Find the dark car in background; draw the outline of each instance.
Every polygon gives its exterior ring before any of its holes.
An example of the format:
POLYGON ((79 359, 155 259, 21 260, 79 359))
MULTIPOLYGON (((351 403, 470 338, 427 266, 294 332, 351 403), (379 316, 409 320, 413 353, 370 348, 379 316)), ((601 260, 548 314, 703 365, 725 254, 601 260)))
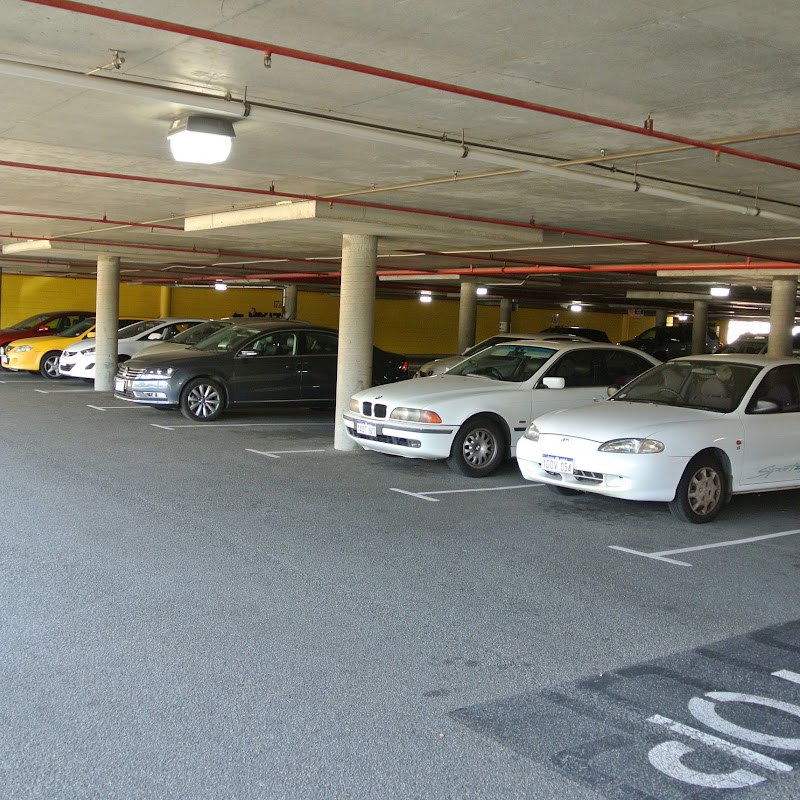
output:
MULTIPOLYGON (((678 357, 692 354, 692 346, 693 328, 692 323, 668 326, 664 325, 655 326, 644 331, 632 339, 619 342, 618 344, 636 348, 648 353, 661 361, 665 361, 678 357)), ((716 333, 711 329, 707 327, 705 347, 703 352, 707 354, 715 352, 719 346, 719 339, 716 333)))
POLYGON ((4 345, 17 339, 28 338, 39 336, 48 336, 59 335, 79 322, 90 317, 94 317, 96 312, 92 311, 60 311, 58 312, 44 312, 32 316, 6 328, 0 329, 0 345, 4 345))
MULTIPOLYGON (((162 408, 179 408, 185 417, 195 421, 212 421, 227 408, 271 405, 319 407, 334 407, 336 396, 338 331, 303 322, 244 318, 235 320, 195 345, 179 351, 143 353, 121 365, 115 380, 115 398, 162 408)), ((373 385, 396 382, 408 378, 408 361, 404 356, 373 348, 373 385)))
MULTIPOLYGON (((738 337, 735 341, 720 347, 715 352, 721 354, 767 354, 769 334, 744 333, 738 337)), ((792 354, 796 356, 800 356, 800 333, 792 335, 792 354)))
POLYGON ((576 326, 559 326, 555 325, 540 331, 540 334, 561 334, 577 336, 586 339, 597 342, 609 343, 610 340, 606 332, 598 329, 576 326))

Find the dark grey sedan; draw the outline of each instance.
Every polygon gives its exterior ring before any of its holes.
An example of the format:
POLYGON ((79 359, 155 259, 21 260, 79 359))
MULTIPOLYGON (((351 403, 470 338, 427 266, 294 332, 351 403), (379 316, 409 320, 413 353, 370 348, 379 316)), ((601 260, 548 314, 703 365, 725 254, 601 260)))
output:
MULTIPOLYGON (((115 397, 142 404, 165 408, 179 408, 186 418, 197 421, 215 420, 226 408, 270 405, 331 406, 335 405, 338 338, 337 331, 301 322, 282 320, 253 320, 248 318, 234 322, 193 346, 178 352, 142 354, 121 365, 115 380, 115 397)), ((405 357, 373 348, 373 383, 378 385, 408 378, 408 362, 405 357)))

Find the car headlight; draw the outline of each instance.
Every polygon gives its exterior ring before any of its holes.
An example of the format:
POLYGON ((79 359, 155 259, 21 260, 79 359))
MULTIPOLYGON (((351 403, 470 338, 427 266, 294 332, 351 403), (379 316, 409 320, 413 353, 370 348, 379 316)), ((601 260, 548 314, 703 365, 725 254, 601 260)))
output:
POLYGON ((349 402, 349 407, 350 411, 358 413, 360 410, 360 404, 355 398, 351 398, 349 402))
MULTIPOLYGON (((85 355, 93 355, 95 352, 96 348, 95 347, 92 347, 85 349, 81 352, 85 355)), ((74 355, 82 351, 75 351, 75 353, 71 353, 71 355, 74 355)))
POLYGON ((152 367, 144 370, 141 374, 145 377, 168 377, 172 375, 175 369, 171 367, 152 367))
POLYGON ((540 433, 538 429, 535 424, 531 424, 524 433, 523 438, 525 438, 535 442, 539 441, 539 437, 540 433))
POLYGON ((636 454, 657 453, 663 452, 664 448, 664 444, 658 440, 637 438, 625 438, 607 441, 597 449, 601 452, 628 453, 636 454))
POLYGON ((442 420, 438 413, 429 410, 401 407, 397 407, 391 413, 389 418, 402 421, 440 424, 442 420))
POLYGON ((14 348, 13 349, 18 353, 27 352, 33 349, 33 345, 21 345, 23 346, 18 346, 14 348))

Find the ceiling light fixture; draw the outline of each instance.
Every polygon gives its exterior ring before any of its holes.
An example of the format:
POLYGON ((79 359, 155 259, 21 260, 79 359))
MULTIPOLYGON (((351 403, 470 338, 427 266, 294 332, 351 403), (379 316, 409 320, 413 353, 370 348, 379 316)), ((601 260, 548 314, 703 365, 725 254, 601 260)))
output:
POLYGON ((476 294, 479 296, 486 296, 488 293, 488 288, 484 287, 477 287, 476 290, 476 294))
POLYGON ((173 158, 177 161, 206 164, 215 164, 225 161, 229 156, 235 132, 231 120, 201 115, 191 115, 174 120, 167 136, 173 158))
POLYGON ((221 281, 215 281, 214 285, 214 289, 220 291, 226 291, 228 288, 227 284, 221 281))
POLYGON ((710 288, 710 295, 714 297, 725 297, 729 296, 730 292, 730 287, 724 286, 715 286, 710 288))
POLYGON ((580 303, 574 303, 569 306, 569 310, 573 312, 580 312, 584 309, 580 303))

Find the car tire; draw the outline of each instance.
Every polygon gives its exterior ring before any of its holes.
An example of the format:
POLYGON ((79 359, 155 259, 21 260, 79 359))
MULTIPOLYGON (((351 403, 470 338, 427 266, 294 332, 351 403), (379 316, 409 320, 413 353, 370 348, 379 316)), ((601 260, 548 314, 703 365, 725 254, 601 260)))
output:
POLYGON ((553 493, 563 496, 575 496, 585 494, 582 491, 568 487, 551 484, 545 484, 546 488, 553 493))
POLYGON ((669 509, 674 516, 682 521, 697 524, 710 522, 716 518, 726 503, 728 479, 718 459, 709 453, 696 455, 688 464, 677 486, 675 497, 669 504, 669 509))
POLYGON ((487 476, 494 472, 505 459, 506 449, 505 437, 499 425, 487 417, 476 417, 464 423, 455 437, 447 463, 452 470, 462 475, 478 478, 487 476))
POLYGON ((50 379, 57 379, 61 377, 58 370, 58 364, 61 353, 60 351, 51 351, 44 354, 40 360, 39 373, 44 377, 50 379))
POLYGON ((188 382, 181 393, 180 406, 181 413, 187 418, 194 421, 207 422, 217 419, 224 409, 224 392, 220 384, 210 378, 197 378, 188 382))

